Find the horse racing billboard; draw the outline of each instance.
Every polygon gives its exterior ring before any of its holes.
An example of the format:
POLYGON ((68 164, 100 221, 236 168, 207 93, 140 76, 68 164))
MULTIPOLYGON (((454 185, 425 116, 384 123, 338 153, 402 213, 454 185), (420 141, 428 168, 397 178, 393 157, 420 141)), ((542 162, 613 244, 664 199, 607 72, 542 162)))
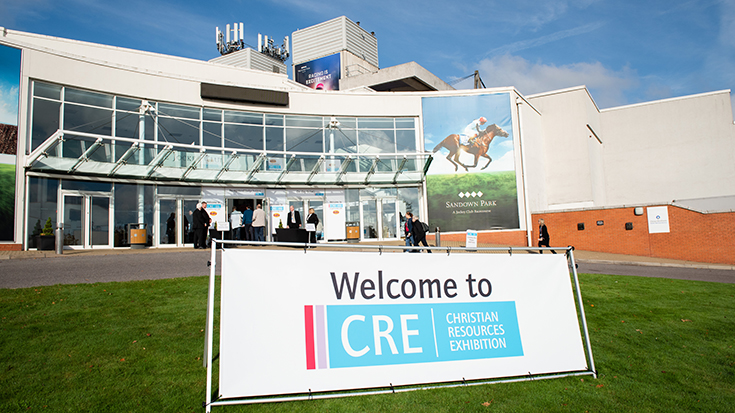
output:
POLYGON ((508 93, 467 96, 427 97, 422 98, 425 150, 434 152, 433 161, 428 171, 426 179, 429 221, 431 227, 437 226, 446 232, 467 230, 520 229, 519 209, 514 150, 514 132, 512 128, 511 99, 508 93))
POLYGON ((219 395, 225 399, 397 386, 548 374, 589 370, 580 329, 567 259, 563 254, 419 254, 229 249, 222 252, 222 269, 219 360, 220 366, 219 395), (422 268, 420 272, 407 272, 405 268, 422 268))

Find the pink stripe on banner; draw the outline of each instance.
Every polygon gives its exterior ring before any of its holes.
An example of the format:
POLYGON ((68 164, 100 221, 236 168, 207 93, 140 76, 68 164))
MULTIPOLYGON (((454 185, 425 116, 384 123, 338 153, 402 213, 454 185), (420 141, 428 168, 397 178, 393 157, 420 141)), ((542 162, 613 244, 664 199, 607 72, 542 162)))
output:
POLYGON ((314 333, 313 306, 308 305, 304 307, 305 333, 306 365, 307 370, 315 369, 314 344, 314 333))
POLYGON ((315 305, 316 331, 317 364, 317 369, 323 369, 328 368, 326 335, 325 320, 325 305, 315 305))

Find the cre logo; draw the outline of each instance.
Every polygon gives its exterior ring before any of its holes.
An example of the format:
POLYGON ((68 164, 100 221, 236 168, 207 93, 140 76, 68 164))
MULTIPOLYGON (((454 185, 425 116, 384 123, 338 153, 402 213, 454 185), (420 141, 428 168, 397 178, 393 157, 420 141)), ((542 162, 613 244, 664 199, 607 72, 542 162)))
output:
POLYGON ((518 356, 523 356, 522 347, 514 302, 480 302, 473 303, 401 304, 371 305, 317 305, 304 307, 307 370, 316 369, 403 364, 518 356))

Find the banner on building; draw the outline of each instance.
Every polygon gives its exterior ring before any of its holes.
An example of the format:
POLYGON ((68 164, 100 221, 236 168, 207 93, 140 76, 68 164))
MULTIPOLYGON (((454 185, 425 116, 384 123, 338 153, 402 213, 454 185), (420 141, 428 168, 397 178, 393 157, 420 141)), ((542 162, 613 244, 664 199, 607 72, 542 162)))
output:
POLYGON ((6 46, 0 44, 0 241, 14 241, 14 236, 16 159, 18 128, 21 50, 6 46))
POLYGON ((332 55, 317 59, 301 64, 295 65, 294 70, 295 81, 316 90, 339 90, 340 68, 340 54, 334 54, 332 55))
POLYGON ((506 229, 520 229, 519 209, 514 150, 514 132, 512 128, 511 99, 508 93, 466 96, 422 97, 425 149, 434 153, 433 160, 426 177, 427 198, 430 227, 439 227, 445 232, 452 231, 506 229))
POLYGON ((669 233, 670 231, 668 211, 668 206, 660 206, 658 207, 647 207, 647 211, 648 225, 649 233, 669 233))
POLYGON ((520 376, 588 370, 566 257, 562 255, 488 254, 418 254, 241 250, 225 250, 222 254, 222 265, 219 392, 223 398, 292 394, 520 376), (404 268, 422 268, 421 272, 407 272, 404 268))

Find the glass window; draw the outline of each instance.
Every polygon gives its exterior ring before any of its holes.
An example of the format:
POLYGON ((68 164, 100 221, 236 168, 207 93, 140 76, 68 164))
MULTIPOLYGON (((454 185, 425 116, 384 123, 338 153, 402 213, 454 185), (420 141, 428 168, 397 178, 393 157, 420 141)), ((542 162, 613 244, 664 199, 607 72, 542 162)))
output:
POLYGON ((57 194, 59 182, 57 179, 52 179, 33 177, 29 177, 27 214, 28 212, 27 245, 31 248, 36 248, 36 236, 40 235, 42 229, 45 224, 47 219, 51 218, 53 227, 56 227, 57 194))
POLYGON ((286 115, 286 126, 305 127, 311 127, 322 128, 322 118, 313 116, 296 116, 286 115))
POLYGON ((222 120, 222 110, 205 108, 203 110, 203 120, 210 121, 214 121, 221 122, 222 120))
MULTIPOLYGON (((340 117, 336 118, 339 123, 339 128, 342 129, 348 129, 355 130, 357 127, 357 119, 355 118, 345 118, 340 117)), ((329 121, 329 118, 326 118, 327 125, 329 121)))
POLYGON ((224 111, 224 118, 225 122, 232 123, 259 125, 263 125, 263 114, 251 113, 246 112, 242 112, 224 111))
POLYGON ((396 130, 396 142, 397 152, 401 153, 406 152, 416 152, 416 138, 414 130, 396 130))
POLYGON ((34 100, 32 126, 32 140, 31 145, 33 151, 35 149, 59 129, 59 124, 60 102, 54 102, 36 98, 34 100))
POLYGON ((138 113, 140 107, 142 103, 140 99, 133 99, 122 97, 116 97, 116 109, 121 110, 132 111, 138 113))
POLYGON ((286 128, 286 150, 298 152, 323 152, 323 129, 317 129, 286 128))
POLYGON ((394 122, 392 118, 358 118, 358 128, 361 129, 367 128, 378 129, 382 129, 386 128, 393 129, 394 127, 394 122))
POLYGON ((196 107, 192 107, 179 105, 175 105, 163 103, 158 103, 158 111, 159 115, 163 116, 172 117, 176 117, 190 119, 200 119, 200 108, 196 107))
POLYGON ((108 182, 88 181, 80 181, 63 179, 62 182, 62 189, 69 190, 87 191, 104 192, 112 192, 112 184, 108 182))
POLYGON ((346 222, 360 222, 359 201, 359 189, 345 189, 346 215, 346 222))
POLYGON ((414 129, 415 127, 415 118, 396 118, 395 120, 396 128, 401 129, 414 129))
POLYGON ((128 224, 135 224, 142 223, 146 227, 148 238, 148 244, 150 244, 152 233, 154 194, 154 189, 153 185, 148 185, 126 184, 116 183, 115 188, 114 211, 114 247, 129 246, 128 224))
POLYGON ((120 112, 116 112, 115 136, 127 138, 138 139, 139 137, 139 115, 136 113, 120 112))
POLYGON ((198 186, 185 186, 163 185, 159 185, 157 188, 157 194, 179 195, 183 195, 199 197, 201 193, 201 188, 198 186))
POLYGON ((225 147, 239 149, 248 149, 263 150, 263 126, 258 126, 225 124, 225 147))
POLYGON ((199 121, 176 119, 159 116, 158 118, 159 130, 158 141, 173 142, 178 143, 199 145, 199 121))
POLYGON ((76 105, 68 103, 64 105, 64 130, 83 132, 107 135, 111 136, 112 115, 113 111, 106 109, 102 109, 85 106, 76 105))
POLYGON ((35 81, 34 84, 34 95, 40 97, 44 97, 57 100, 60 100, 61 90, 61 86, 49 84, 35 81))
POLYGON ((417 215, 419 214, 419 189, 415 187, 411 187, 409 188, 397 188, 398 200, 402 202, 405 207, 404 212, 411 212, 417 215))
POLYGON ((284 135, 283 128, 277 127, 266 127, 266 150, 273 151, 284 151, 284 141, 283 143, 284 135))
POLYGON ((339 129, 334 131, 330 130, 327 131, 327 144, 326 151, 331 152, 332 141, 333 141, 334 153, 357 153, 357 131, 353 129, 339 129))
POLYGON ((266 125, 277 126, 283 126, 284 124, 283 115, 265 114, 265 119, 266 125))
POLYGON ((64 100, 67 102, 71 102, 94 106, 109 108, 112 108, 113 96, 99 93, 80 90, 67 87, 64 92, 64 100))
POLYGON ((359 130, 359 153, 395 153, 395 141, 394 130, 359 130))
POLYGON ((222 147, 222 123, 203 122, 202 145, 206 146, 217 147, 222 147))

